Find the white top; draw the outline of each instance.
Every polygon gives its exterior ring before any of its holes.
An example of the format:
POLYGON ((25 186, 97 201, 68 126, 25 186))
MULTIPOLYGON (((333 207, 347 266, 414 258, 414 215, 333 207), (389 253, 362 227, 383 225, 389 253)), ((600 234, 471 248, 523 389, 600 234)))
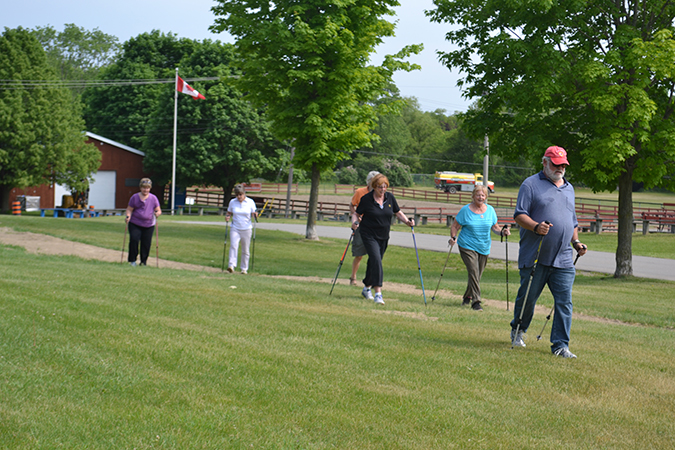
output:
POLYGON ((254 201, 247 197, 241 203, 235 196, 229 203, 227 211, 232 214, 232 229, 245 230, 252 228, 251 215, 257 209, 254 201))

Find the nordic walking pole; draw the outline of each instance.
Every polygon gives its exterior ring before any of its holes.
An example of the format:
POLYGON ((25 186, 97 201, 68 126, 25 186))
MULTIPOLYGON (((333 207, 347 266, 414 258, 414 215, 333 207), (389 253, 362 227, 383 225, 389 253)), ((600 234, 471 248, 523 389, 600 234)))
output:
POLYGON ((344 260, 348 249, 351 243, 354 236, 355 230, 352 229, 352 232, 342 256, 339 263, 332 285, 329 295, 332 295, 333 289, 334 287, 344 260))
POLYGON ((155 225, 156 239, 156 266, 158 269, 159 265, 159 256, 158 249, 159 245, 158 232, 158 223, 157 220, 155 225))
POLYGON ((258 222, 257 217, 257 215, 254 215, 253 233, 252 240, 252 246, 251 259, 250 270, 253 271, 254 260, 255 250, 256 230, 256 226, 258 222))
MULTIPOLYGON (((515 344, 514 343, 517 337, 519 332, 523 314, 525 309, 529 294, 533 277, 537 266, 539 256, 544 236, 543 234, 540 238, 539 246, 536 253, 534 262, 532 270, 531 270, 525 295, 522 302, 521 309, 514 336, 511 349, 513 349, 515 344)), ((545 223, 550 224, 547 220, 545 223)))
POLYGON ((229 223, 230 222, 226 221, 226 228, 224 240, 224 246, 222 263, 221 268, 221 272, 224 271, 225 260, 226 256, 226 249, 227 243, 228 229, 229 223))
POLYGON ((450 248, 447 257, 442 271, 435 291, 433 296, 431 297, 432 303, 435 299, 435 297, 440 285, 441 281, 449 260, 450 255, 454 246, 454 244, 450 244, 450 248))
POLYGON ((127 230, 128 228, 128 224, 125 223, 125 227, 123 241, 121 256, 121 264, 123 264, 124 249, 125 247, 127 230))
POLYGON ((507 311, 509 311, 509 275, 508 252, 508 235, 504 235, 504 230, 509 228, 508 224, 505 224, 502 229, 501 241, 503 242, 504 238, 506 238, 506 253, 505 257, 506 273, 506 295, 507 311))
MULTIPOLYGON (((551 310, 547 316, 546 319, 544 326, 543 326, 541 331, 537 337, 537 340, 541 340, 544 331, 547 324, 554 312, 555 304, 555 299, 551 310)), ((577 255, 574 261, 574 265, 576 265, 576 262, 580 256, 578 252, 577 255)), ((582 248, 586 248, 585 244, 584 246, 583 244, 582 248)))
POLYGON ((420 262, 419 257, 414 231, 414 226, 411 226, 411 230, 415 248, 416 255, 417 257, 418 267, 423 294, 424 304, 426 308, 427 304, 424 286, 420 262))

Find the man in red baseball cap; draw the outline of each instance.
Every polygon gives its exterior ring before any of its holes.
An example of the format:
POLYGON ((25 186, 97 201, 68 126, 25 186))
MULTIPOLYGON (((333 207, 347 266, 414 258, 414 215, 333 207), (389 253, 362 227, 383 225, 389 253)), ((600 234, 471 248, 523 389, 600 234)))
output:
POLYGON ((521 283, 514 307, 514 317, 511 323, 511 346, 525 347, 524 338, 533 317, 535 305, 545 285, 549 287, 554 299, 555 308, 551 330, 551 350, 554 355, 565 358, 577 358, 569 349, 570 333, 572 318, 572 287, 575 279, 574 250, 581 256, 586 253, 586 246, 579 241, 578 234, 574 188, 564 177, 566 168, 569 164, 566 151, 559 146, 550 146, 542 157, 543 171, 529 177, 521 184, 513 217, 520 227, 520 243, 518 263, 521 283))
POLYGON ((543 157, 549 157, 552 163, 556 165, 569 165, 567 158, 567 152, 561 147, 556 146, 548 147, 543 157))

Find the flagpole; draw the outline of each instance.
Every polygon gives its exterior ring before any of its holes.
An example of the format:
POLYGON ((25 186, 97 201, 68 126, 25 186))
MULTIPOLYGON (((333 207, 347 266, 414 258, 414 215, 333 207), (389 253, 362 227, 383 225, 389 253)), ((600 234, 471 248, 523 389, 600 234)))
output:
POLYGON ((177 120, 178 84, 178 72, 179 68, 177 67, 175 70, 175 80, 174 95, 175 99, 174 104, 174 119, 173 142, 172 172, 171 185, 171 215, 174 215, 175 209, 175 195, 176 185, 175 181, 176 177, 176 170, 177 128, 177 120))

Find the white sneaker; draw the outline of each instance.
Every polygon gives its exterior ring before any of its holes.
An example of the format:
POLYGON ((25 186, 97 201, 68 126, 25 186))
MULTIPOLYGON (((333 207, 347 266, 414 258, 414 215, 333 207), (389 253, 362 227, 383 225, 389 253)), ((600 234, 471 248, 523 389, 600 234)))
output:
POLYGON ((374 298, 370 288, 366 287, 364 287, 362 291, 362 296, 368 300, 374 300, 374 298))
POLYGON ((374 303, 380 305, 384 305, 385 303, 382 297, 382 294, 380 293, 376 293, 374 296, 374 303))
POLYGON ((247 270, 243 269, 241 270, 241 274, 245 275, 246 273, 247 275, 247 270))
POLYGON ((562 347, 553 352, 554 356, 559 356, 565 358, 577 358, 576 354, 571 353, 567 347, 562 347))
POLYGON ((230 266, 230 267, 227 268, 227 272, 229 273, 233 273, 234 272, 234 268, 230 266))
POLYGON ((512 328, 511 333, 511 338, 512 346, 515 346, 526 347, 526 345, 524 342, 524 334, 522 330, 519 330, 517 336, 516 335, 516 330, 512 328))
POLYGON ((135 267, 137 266, 137 263, 136 262, 132 262, 131 261, 130 266, 135 267))

